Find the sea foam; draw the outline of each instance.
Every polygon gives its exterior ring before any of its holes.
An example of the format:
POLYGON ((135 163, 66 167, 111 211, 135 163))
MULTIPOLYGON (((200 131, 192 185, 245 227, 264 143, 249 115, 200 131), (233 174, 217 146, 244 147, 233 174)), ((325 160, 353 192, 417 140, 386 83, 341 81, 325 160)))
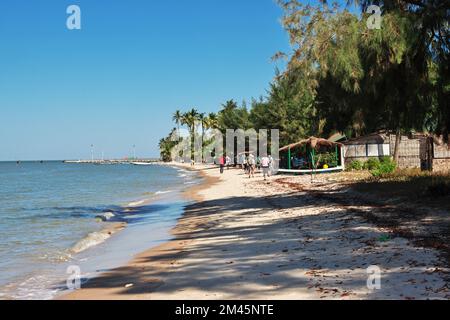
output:
POLYGON ((141 200, 139 201, 131 202, 127 205, 130 207, 133 207, 141 205, 145 203, 145 200, 141 200))
POLYGON ((110 232, 105 230, 106 231, 93 232, 77 243, 71 248, 71 252, 75 253, 79 253, 99 244, 105 241, 112 236, 110 232))
POLYGON ((154 194, 159 195, 175 192, 171 190, 166 190, 168 191, 158 191, 154 194))

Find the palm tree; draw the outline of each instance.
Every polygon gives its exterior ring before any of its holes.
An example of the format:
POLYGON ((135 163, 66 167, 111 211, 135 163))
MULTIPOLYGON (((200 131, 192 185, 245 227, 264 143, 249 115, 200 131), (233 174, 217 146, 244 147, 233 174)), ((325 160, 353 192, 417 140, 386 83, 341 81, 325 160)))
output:
POLYGON ((177 126, 177 128, 178 140, 180 137, 180 125, 182 121, 183 115, 181 111, 180 110, 176 110, 172 118, 173 120, 177 126))
POLYGON ((198 117, 199 121, 200 121, 202 126, 201 130, 202 144, 204 140, 205 129, 206 130, 208 126, 208 118, 205 113, 200 113, 198 117))
POLYGON ((170 161, 177 160, 172 158, 172 151, 173 149, 179 142, 174 141, 172 138, 175 133, 177 129, 173 128, 167 137, 160 139, 159 144, 161 159, 164 161, 170 161))
POLYGON ((182 114, 182 117, 180 121, 181 125, 184 125, 188 127, 189 130, 189 132, 191 127, 190 122, 190 118, 187 112, 182 114))
MULTIPOLYGON (((182 124, 187 126, 189 128, 191 141, 194 139, 196 124, 199 119, 200 115, 198 111, 194 108, 191 109, 191 110, 183 114, 181 121, 182 124)), ((192 157, 194 154, 194 146, 192 143, 191 152, 192 157)))
POLYGON ((195 132, 195 126, 197 121, 199 121, 199 117, 200 115, 198 111, 194 108, 191 109, 191 110, 183 114, 182 118, 181 123, 187 126, 188 126, 191 136, 193 136, 195 132))
POLYGON ((208 129, 217 129, 219 125, 219 122, 218 117, 216 113, 209 113, 208 118, 208 129))

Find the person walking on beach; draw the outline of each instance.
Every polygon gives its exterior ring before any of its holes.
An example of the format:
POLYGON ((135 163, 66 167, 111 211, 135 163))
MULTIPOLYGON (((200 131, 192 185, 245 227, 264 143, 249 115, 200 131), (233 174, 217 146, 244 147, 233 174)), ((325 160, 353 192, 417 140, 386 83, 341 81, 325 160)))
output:
POLYGON ((261 158, 261 165, 263 173, 264 180, 266 180, 269 175, 270 161, 269 157, 265 156, 261 158))
POLYGON ((239 157, 239 164, 240 164, 242 169, 245 169, 245 164, 246 158, 244 154, 241 154, 239 157))
POLYGON ((243 158, 243 164, 244 174, 248 174, 248 157, 244 155, 243 158))
POLYGON ((224 168, 226 160, 225 156, 221 156, 219 160, 220 170, 220 174, 223 174, 224 172, 224 168))
POLYGON ((274 160, 272 156, 270 155, 268 156, 269 160, 269 171, 268 176, 270 177, 273 173, 274 169, 273 164, 274 166, 274 160))
POLYGON ((254 154, 250 154, 248 158, 248 170, 249 178, 255 177, 254 176, 256 163, 255 158, 253 155, 254 154))

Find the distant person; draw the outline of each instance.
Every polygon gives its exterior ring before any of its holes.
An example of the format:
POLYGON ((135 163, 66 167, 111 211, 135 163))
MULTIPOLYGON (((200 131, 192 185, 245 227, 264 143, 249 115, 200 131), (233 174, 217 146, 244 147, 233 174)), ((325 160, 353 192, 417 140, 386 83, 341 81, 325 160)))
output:
POLYGON ((269 160, 269 178, 272 174, 273 176, 274 170, 274 160, 272 156, 270 155, 268 156, 269 160))
POLYGON ((269 157, 265 156, 261 158, 261 165, 263 173, 264 180, 266 180, 268 176, 270 176, 269 172, 270 166, 270 161, 269 157))
POLYGON ((246 156, 244 156, 243 165, 244 173, 247 174, 248 174, 248 157, 246 156))
POLYGON ((258 171, 261 169, 261 158, 258 156, 256 159, 256 167, 258 171))
POLYGON ((226 165, 228 171, 230 164, 231 166, 231 159, 227 154, 226 159, 226 165))
POLYGON ((220 157, 219 161, 220 169, 220 174, 223 174, 224 172, 224 168, 226 161, 226 160, 225 156, 221 156, 223 157, 220 157))
POLYGON ((244 169, 245 172, 246 170, 245 166, 246 162, 246 158, 245 154, 243 154, 240 156, 240 160, 241 168, 244 169))
POLYGON ((254 156, 252 155, 254 154, 250 154, 248 158, 248 170, 249 178, 255 177, 254 176, 256 164, 256 161, 254 156))

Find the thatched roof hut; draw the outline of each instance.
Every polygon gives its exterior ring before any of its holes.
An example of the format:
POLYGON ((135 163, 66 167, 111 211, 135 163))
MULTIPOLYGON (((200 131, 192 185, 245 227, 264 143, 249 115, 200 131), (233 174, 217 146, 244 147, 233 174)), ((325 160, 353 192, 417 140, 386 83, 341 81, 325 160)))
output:
POLYGON ((311 137, 307 139, 305 139, 300 141, 283 147, 279 150, 280 152, 295 148, 301 146, 308 146, 313 149, 316 149, 321 146, 332 147, 338 146, 340 147, 344 145, 342 143, 334 142, 328 140, 323 138, 311 137))
POLYGON ((294 173, 299 173, 322 172, 339 171, 344 169, 343 151, 342 153, 343 144, 338 142, 334 142, 323 138, 311 137, 283 147, 278 150, 282 153, 279 172, 294 173), (302 155, 298 156, 299 152, 302 155))

